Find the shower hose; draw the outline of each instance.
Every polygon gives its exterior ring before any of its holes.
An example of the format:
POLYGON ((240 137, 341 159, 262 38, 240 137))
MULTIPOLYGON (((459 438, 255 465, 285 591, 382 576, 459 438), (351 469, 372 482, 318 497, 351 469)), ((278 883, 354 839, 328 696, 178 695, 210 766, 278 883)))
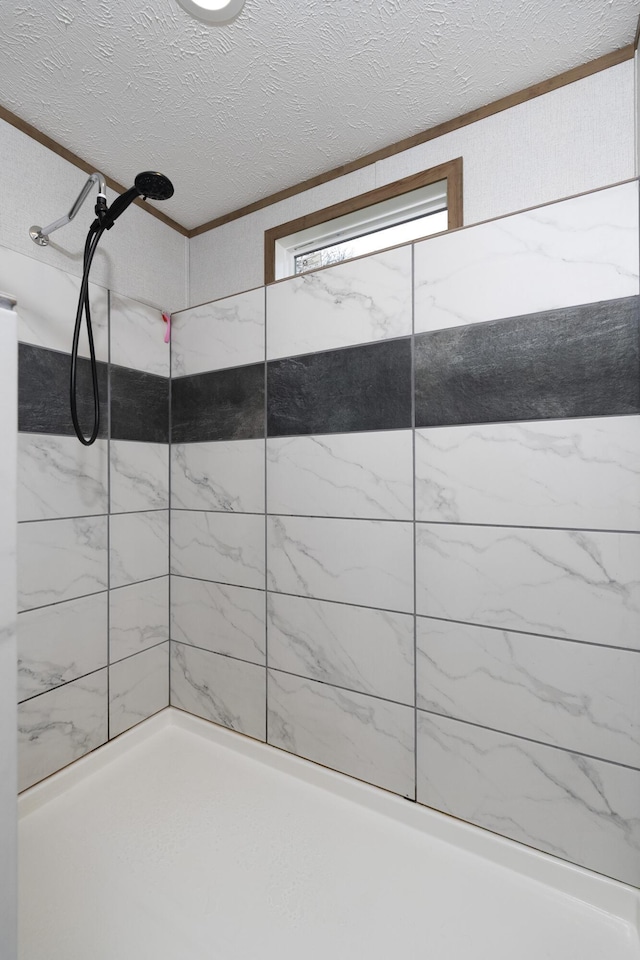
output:
POLYGON ((92 445, 96 440, 100 426, 100 406, 97 367, 91 317, 89 294, 89 275, 92 261, 100 239, 106 227, 96 220, 90 228, 85 244, 83 262, 83 273, 75 322, 71 355, 70 386, 70 406, 72 421, 77 438, 86 446, 92 445), (85 314, 89 348, 93 394, 93 425, 89 437, 85 436, 79 421, 77 403, 78 352, 83 313, 85 314))

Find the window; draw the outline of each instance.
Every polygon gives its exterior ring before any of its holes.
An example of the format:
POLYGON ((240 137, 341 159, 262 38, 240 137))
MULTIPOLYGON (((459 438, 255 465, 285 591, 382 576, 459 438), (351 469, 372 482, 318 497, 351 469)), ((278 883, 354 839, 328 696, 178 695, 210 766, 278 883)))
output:
POLYGON ((265 232, 265 279, 266 283, 415 240, 462 225, 462 159, 458 159, 420 173, 277 227, 265 232))

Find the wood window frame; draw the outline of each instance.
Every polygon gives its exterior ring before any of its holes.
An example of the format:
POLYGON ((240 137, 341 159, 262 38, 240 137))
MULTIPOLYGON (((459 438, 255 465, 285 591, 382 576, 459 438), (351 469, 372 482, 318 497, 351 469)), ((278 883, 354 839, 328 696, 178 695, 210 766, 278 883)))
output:
POLYGON ((275 283, 275 243, 282 238, 325 222, 446 179, 447 183, 447 195, 448 231, 463 226, 463 184, 462 179, 463 163, 462 156, 452 160, 335 204, 266 230, 264 236, 264 256, 265 284, 275 283))

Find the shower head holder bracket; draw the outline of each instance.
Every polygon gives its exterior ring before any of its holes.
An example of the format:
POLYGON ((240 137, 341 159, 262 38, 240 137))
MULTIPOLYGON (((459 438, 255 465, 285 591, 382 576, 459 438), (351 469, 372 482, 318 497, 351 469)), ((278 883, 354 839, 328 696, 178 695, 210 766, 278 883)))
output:
POLYGON ((31 226, 29 230, 29 235, 34 242, 41 246, 45 246, 49 244, 49 235, 53 232, 69 223, 76 215, 89 194, 94 184, 98 184, 98 197, 104 197, 106 204, 106 183, 105 178, 100 172, 94 172, 89 177, 83 188, 70 210, 68 214, 45 227, 41 227, 36 225, 31 226))

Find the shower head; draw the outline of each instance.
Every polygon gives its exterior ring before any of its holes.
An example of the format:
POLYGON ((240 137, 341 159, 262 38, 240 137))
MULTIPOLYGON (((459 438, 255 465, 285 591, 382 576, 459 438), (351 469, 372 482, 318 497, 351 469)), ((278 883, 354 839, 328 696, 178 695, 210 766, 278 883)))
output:
POLYGON ((170 198, 174 194, 174 189, 170 180, 160 172, 146 171, 136 175, 134 186, 116 198, 102 218, 101 224, 104 229, 110 230, 115 221, 127 208, 131 203, 139 197, 144 199, 163 200, 170 198))
POLYGON ((135 187, 139 194, 144 197, 155 200, 163 200, 168 199, 174 194, 174 188, 171 182, 167 177, 160 173, 151 171, 146 171, 138 174, 135 178, 135 187))

